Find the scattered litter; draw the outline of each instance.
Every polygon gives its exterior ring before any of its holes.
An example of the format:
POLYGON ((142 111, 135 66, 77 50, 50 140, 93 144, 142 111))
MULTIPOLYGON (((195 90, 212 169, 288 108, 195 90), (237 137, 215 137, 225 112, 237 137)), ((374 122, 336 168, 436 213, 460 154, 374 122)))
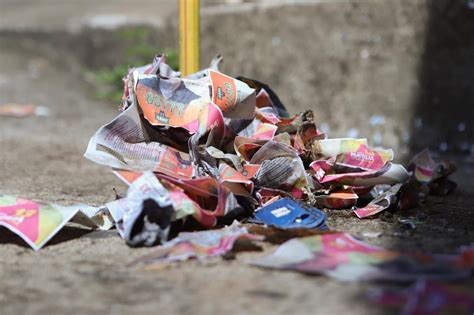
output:
POLYGON ((284 198, 274 202, 262 208, 256 210, 255 214, 255 218, 250 221, 256 223, 264 224, 275 227, 284 229, 299 228, 306 228, 323 230, 327 230, 326 219, 326 215, 321 211, 315 208, 311 208, 307 209, 302 207, 296 202, 288 198, 284 198))
MULTIPOLYGON (((473 246, 462 248, 458 255, 427 255, 396 252, 369 245, 347 234, 329 231, 326 214, 321 209, 352 209, 357 217, 364 218, 381 213, 380 219, 397 222, 393 213, 421 205, 429 194, 445 195, 457 186, 447 178, 456 168, 448 161, 435 162, 426 150, 415 156, 407 169, 393 162, 395 153, 390 149, 370 148, 366 138, 360 138, 358 129, 349 129, 347 138, 328 138, 329 124, 323 123, 318 127, 311 109, 291 117, 276 94, 264 83, 244 77, 232 78, 219 71, 220 56, 214 58, 209 67, 184 78, 167 66, 165 56, 157 56, 151 64, 131 69, 124 79, 124 92, 120 112, 117 117, 100 128, 90 140, 84 156, 94 162, 111 168, 112 172, 129 186, 126 196, 110 202, 103 207, 46 205, 11 196, 0 195, 0 224, 20 236, 37 251, 68 222, 75 222, 92 228, 109 229, 114 226, 125 241, 131 247, 160 245, 138 260, 149 269, 159 269, 172 263, 194 258, 200 260, 216 256, 229 257, 237 241, 265 241, 281 245, 274 253, 254 260, 251 264, 263 267, 298 271, 311 274, 322 274, 344 281, 387 280, 397 282, 409 282, 421 279, 438 280, 455 280, 469 277, 474 266, 473 246), (244 227, 239 221, 252 222, 244 227)), ((48 115, 48 109, 32 105, 7 104, 0 107, 0 114, 21 117, 29 115, 48 115)), ((412 233, 418 221, 404 219, 398 221, 401 233, 412 233)), ((377 126, 385 124, 385 116, 375 115, 370 118, 370 125, 377 126)), ((379 238, 383 232, 367 231, 360 234, 365 238, 379 238)), ((382 144, 383 134, 375 129, 374 144, 382 144)), ((422 128, 421 118, 415 120, 415 127, 422 128)), ((466 127, 459 125, 458 130, 463 131, 466 127)))
MULTIPOLYGON (((157 56, 152 64, 132 69, 125 78, 122 112, 110 123, 100 128, 90 141, 85 156, 94 162, 111 167, 117 176, 131 186, 126 199, 108 205, 120 233, 130 246, 151 246, 167 241, 170 223, 177 220, 195 221, 207 228, 218 226, 220 222, 247 218, 255 214, 255 221, 278 227, 298 227, 325 228, 325 214, 308 205, 314 205, 330 209, 348 209, 361 204, 354 212, 360 218, 371 216, 387 209, 402 210, 418 205, 423 199, 416 183, 427 181, 432 192, 443 193, 451 190, 455 187, 444 179, 451 170, 451 164, 440 164, 448 167, 449 172, 432 163, 425 153, 416 156, 410 165, 416 169, 411 176, 403 166, 392 162, 394 155, 392 150, 369 148, 366 138, 342 138, 330 139, 317 128, 312 110, 291 117, 275 93, 266 84, 247 78, 235 79, 219 72, 220 55, 213 60, 210 67, 183 79, 166 64, 165 56, 157 56), (372 201, 362 206, 373 186, 372 201), (285 209, 278 217, 270 212, 285 209), (144 192, 143 187, 151 188, 144 192)), ((385 116, 375 115, 370 118, 373 125, 384 124, 385 116)))
POLYGON ((470 314, 474 313, 474 297, 472 293, 472 288, 461 285, 445 284, 437 282, 420 280, 408 288, 400 289, 376 289, 371 291, 368 296, 370 301, 386 306, 401 308, 401 315, 431 315, 454 314, 470 314))
POLYGON ((14 196, 6 195, 0 195, 0 224, 19 236, 30 246, 36 251, 40 249, 69 222, 75 222, 91 228, 109 229, 114 225, 109 217, 105 208, 92 207, 85 205, 62 206, 54 204, 43 204, 14 196))
POLYGON ((419 205, 423 204, 428 194, 439 195, 446 195, 453 191, 456 187, 455 183, 447 178, 457 169, 453 162, 448 161, 434 162, 429 151, 426 149, 416 155, 409 164, 410 178, 398 184, 392 186, 386 184, 374 186, 370 193, 373 198, 366 206, 354 209, 354 213, 360 218, 363 218, 375 215, 387 209, 402 210, 413 208, 419 205))
POLYGON ((9 103, 7 104, 0 105, 0 116, 8 116, 20 118, 34 115, 39 116, 49 116, 51 113, 48 107, 40 106, 29 104, 23 104, 9 103))
MULTIPOLYGON (((317 128, 312 110, 291 117, 275 93, 266 84, 247 78, 234 79, 218 71, 221 57, 216 57, 209 68, 181 79, 166 63, 165 57, 157 56, 152 64, 132 69, 125 78, 122 112, 113 121, 99 129, 89 142, 85 156, 94 162, 111 167, 117 176, 131 186, 125 201, 116 201, 108 206, 120 232, 130 246, 151 246, 166 241, 169 233, 166 227, 174 220, 193 220, 210 229, 222 221, 250 217, 255 212, 256 220, 263 220, 264 208, 284 203, 288 205, 309 204, 338 209, 354 206, 362 190, 378 184, 393 185, 405 182, 410 178, 404 167, 393 163, 393 150, 370 149, 365 138, 330 139, 317 128)), ((307 227, 325 229, 325 214, 314 208, 297 206, 278 220, 264 223, 282 227, 307 227)))
POLYGON ((398 282, 410 282, 418 279, 451 280, 468 278, 474 265, 472 258, 466 257, 465 251, 455 255, 437 255, 405 254, 369 245, 352 237, 346 233, 330 233, 319 235, 292 239, 280 245, 274 253, 250 262, 250 264, 262 267, 291 270, 312 274, 323 274, 342 281, 359 281, 384 280, 398 282))
POLYGON ((383 185, 375 185, 370 192, 372 198, 376 198, 378 197, 389 190, 390 190, 391 186, 386 184, 381 184, 383 185))
POLYGON ((154 269, 174 262, 187 260, 194 258, 201 260, 211 257, 221 256, 232 250, 236 241, 240 240, 261 241, 263 237, 249 233, 246 228, 242 226, 239 222, 235 221, 229 226, 221 229, 196 232, 182 232, 175 238, 154 249, 152 253, 140 258, 138 261, 146 264, 148 268, 154 269))
POLYGON ((387 209, 396 202, 398 198, 397 195, 399 191, 403 184, 396 184, 369 203, 366 207, 355 209, 354 212, 359 218, 363 218, 374 215, 382 211, 387 209))
MULTIPOLYGON (((207 193, 211 194, 213 189, 217 189, 212 181, 197 181, 175 182, 176 185, 165 180, 161 181, 151 172, 145 172, 139 176, 135 176, 130 186, 126 197, 106 204, 112 217, 117 224, 117 228, 120 234, 130 246, 152 246, 168 240, 169 229, 171 222, 192 216, 204 226, 211 227, 215 225, 215 217, 208 212, 201 208, 199 204, 188 196, 185 191, 205 197, 207 193)), ((125 172, 124 176, 130 175, 125 172)))
POLYGON ((448 178, 456 169, 455 163, 445 160, 437 162, 433 160, 429 151, 425 149, 413 158, 409 165, 409 169, 412 173, 413 179, 420 183, 420 189, 425 189, 429 194, 440 195, 446 195, 453 191, 456 187, 456 184, 448 178))
POLYGON ((277 244, 281 244, 291 239, 300 237, 304 237, 326 233, 329 231, 322 231, 317 229, 299 228, 283 229, 271 226, 266 226, 258 224, 254 224, 247 227, 250 233, 259 235, 264 236, 266 242, 277 244))
POLYGON ((127 205, 123 214, 123 223, 119 228, 123 227, 122 233, 128 245, 133 247, 142 245, 149 246, 153 246, 167 240, 170 230, 171 220, 177 216, 168 192, 152 173, 146 173, 135 181, 130 187, 127 194, 127 205))
POLYGON ((325 207, 331 209, 349 209, 353 207, 356 203, 359 197, 354 191, 353 189, 349 188, 344 188, 346 189, 335 190, 331 192, 327 195, 320 195, 315 197, 315 201, 318 206, 325 207))

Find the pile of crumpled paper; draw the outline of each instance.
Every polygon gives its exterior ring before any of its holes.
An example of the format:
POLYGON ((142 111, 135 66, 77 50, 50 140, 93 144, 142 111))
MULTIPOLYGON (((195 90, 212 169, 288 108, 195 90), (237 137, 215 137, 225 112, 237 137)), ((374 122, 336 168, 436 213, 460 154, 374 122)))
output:
MULTIPOLYGON (((355 205, 359 196, 369 194, 375 185, 385 185, 376 198, 387 201, 386 195, 392 196, 409 177, 404 167, 393 163, 393 150, 369 148, 367 139, 338 138, 330 139, 317 128, 313 111, 309 110, 291 117, 274 92, 266 84, 246 78, 233 78, 222 73, 217 69, 222 58, 216 57, 208 68, 183 78, 169 67, 164 56, 157 56, 152 64, 132 69, 124 79, 124 91, 121 112, 114 120, 100 128, 90 140, 85 156, 96 163, 108 166, 125 182, 132 185, 126 197, 107 205, 121 233, 131 246, 152 245, 167 240, 170 226, 174 222, 195 221, 205 228, 214 227, 217 223, 250 217, 256 209, 283 198, 290 198, 312 207, 339 208, 350 208, 355 205)), ((376 212, 370 204, 358 212, 360 217, 371 215, 388 207, 375 200, 376 212)))

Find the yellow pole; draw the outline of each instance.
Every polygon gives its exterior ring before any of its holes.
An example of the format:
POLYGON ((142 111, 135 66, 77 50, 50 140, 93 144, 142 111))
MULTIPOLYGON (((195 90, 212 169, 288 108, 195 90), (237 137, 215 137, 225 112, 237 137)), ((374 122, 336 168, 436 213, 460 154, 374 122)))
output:
POLYGON ((200 29, 199 6, 199 0, 179 0, 179 65, 182 77, 186 76, 199 70, 200 48, 199 46, 200 42, 200 29))

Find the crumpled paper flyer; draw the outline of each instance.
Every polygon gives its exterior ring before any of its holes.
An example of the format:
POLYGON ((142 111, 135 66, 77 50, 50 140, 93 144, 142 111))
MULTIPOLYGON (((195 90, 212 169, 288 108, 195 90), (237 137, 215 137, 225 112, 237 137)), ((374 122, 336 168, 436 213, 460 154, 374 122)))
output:
POLYGON ((239 222, 235 221, 229 226, 221 229, 195 232, 182 232, 175 238, 154 249, 152 253, 138 259, 150 268, 169 264, 174 262, 183 261, 193 258, 200 260, 217 256, 221 256, 232 250, 236 241, 241 240, 260 241, 264 239, 261 236, 249 233, 246 228, 242 226, 239 222))
POLYGON ((71 221, 81 224, 88 227, 104 229, 109 229, 114 225, 109 217, 105 208, 92 207, 83 204, 68 206, 63 206, 55 204, 44 204, 10 195, 0 195, 0 225, 5 227, 20 237, 31 247, 36 251, 42 248, 52 237, 58 233, 65 224, 71 221))
POLYGON ((322 274, 343 281, 361 281, 382 280, 398 282, 408 282, 420 279, 441 280, 456 280, 468 278, 474 267, 473 262, 464 248, 460 253, 451 255, 430 255, 396 252, 373 246, 358 240, 346 233, 329 233, 325 234, 292 239, 280 245, 274 253, 252 261, 250 264, 262 267, 297 271, 310 274, 322 274))

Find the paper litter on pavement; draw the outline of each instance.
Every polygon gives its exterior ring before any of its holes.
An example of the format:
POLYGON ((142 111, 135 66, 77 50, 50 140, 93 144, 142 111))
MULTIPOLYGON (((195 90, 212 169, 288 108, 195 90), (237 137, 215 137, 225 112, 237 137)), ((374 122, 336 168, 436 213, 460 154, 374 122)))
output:
POLYGON ((381 280, 399 282, 408 282, 420 279, 443 280, 453 280, 466 279, 470 276, 474 266, 472 258, 465 254, 466 249, 454 255, 431 255, 412 253, 402 253, 373 246, 358 240, 346 233, 328 233, 318 235, 292 239, 280 245, 274 253, 252 261, 251 264, 262 267, 297 271, 310 274, 322 274, 343 281, 364 281, 381 280))
POLYGON ((81 204, 69 206, 63 206, 55 204, 44 204, 10 195, 0 195, 0 224, 19 236, 30 246, 36 251, 40 249, 55 235, 63 228, 65 224, 71 221, 93 228, 110 229, 113 225, 104 208, 93 207, 81 204))

